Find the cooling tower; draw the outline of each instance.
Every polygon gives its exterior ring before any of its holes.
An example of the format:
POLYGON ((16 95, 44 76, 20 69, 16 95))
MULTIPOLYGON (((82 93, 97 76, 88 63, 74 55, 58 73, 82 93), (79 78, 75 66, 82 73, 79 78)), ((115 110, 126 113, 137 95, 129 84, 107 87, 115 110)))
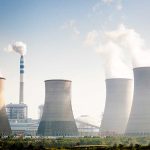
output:
POLYGON ((11 129, 10 126, 6 112, 5 104, 4 93, 4 81, 5 79, 1 77, 0 78, 0 134, 7 135, 9 135, 11 133, 11 129))
POLYGON ((45 90, 46 88, 45 97, 45 103, 44 105, 42 117, 38 128, 37 135, 48 136, 74 136, 78 135, 78 133, 74 118, 72 110, 71 101, 71 81, 67 80, 46 80, 45 83, 45 90))
POLYGON ((150 134, 150 67, 138 67, 140 68, 136 68, 132 71, 134 71, 134 93, 132 106, 130 115, 126 131, 127 136, 128 135, 139 135, 150 134))
POLYGON ((130 79, 117 78, 113 78, 111 79, 106 79, 106 99, 104 113, 103 118, 101 124, 100 133, 103 135, 123 134, 124 134, 128 120, 131 107, 132 97, 132 80, 130 79))

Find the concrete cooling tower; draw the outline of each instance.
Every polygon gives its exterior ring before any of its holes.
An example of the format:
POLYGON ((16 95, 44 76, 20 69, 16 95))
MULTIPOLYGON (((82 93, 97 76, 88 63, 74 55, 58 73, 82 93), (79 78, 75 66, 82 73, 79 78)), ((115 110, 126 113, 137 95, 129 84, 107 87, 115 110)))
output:
POLYGON ((128 135, 139 135, 150 134, 150 67, 138 67, 140 68, 136 68, 132 71, 134 71, 134 93, 132 106, 130 115, 129 120, 126 131, 127 136, 128 135))
POLYGON ((120 134, 124 134, 128 120, 131 107, 132 99, 132 80, 130 79, 117 78, 113 78, 111 79, 106 79, 106 99, 104 113, 103 118, 101 124, 100 131, 101 135, 109 135, 120 134))
POLYGON ((4 93, 4 83, 5 79, 1 77, 0 78, 0 134, 7 135, 9 135, 11 133, 11 129, 10 126, 6 112, 5 104, 4 93))
POLYGON ((37 135, 48 136, 77 136, 78 134, 77 128, 75 122, 72 110, 71 101, 71 81, 67 80, 46 80, 45 83, 45 90, 46 88, 45 97, 45 103, 44 105, 42 117, 38 128, 37 135))

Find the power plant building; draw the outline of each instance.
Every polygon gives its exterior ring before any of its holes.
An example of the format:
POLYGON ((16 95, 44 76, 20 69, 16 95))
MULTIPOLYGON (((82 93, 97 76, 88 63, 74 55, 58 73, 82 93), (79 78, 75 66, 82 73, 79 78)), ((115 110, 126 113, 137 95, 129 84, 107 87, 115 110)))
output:
POLYGON ((45 103, 44 105, 42 117, 38 128, 37 135, 46 136, 77 136, 78 134, 77 126, 76 125, 72 110, 71 101, 71 81, 67 80, 46 80, 45 83, 45 103))
POLYGON ((150 67, 140 67, 138 68, 134 68, 134 93, 132 106, 130 115, 129 120, 126 131, 127 136, 128 135, 150 135, 150 67))
POLYGON ((5 79, 2 77, 0 77, 0 133, 4 135, 9 135, 11 132, 11 130, 7 115, 5 105, 4 90, 4 83, 5 79))
POLYGON ((28 115, 28 108, 26 104, 10 104, 12 103, 6 105, 6 109, 8 117, 9 120, 13 122, 19 121, 20 122, 21 122, 27 119, 28 117, 27 113, 28 115))
POLYGON ((106 99, 104 113, 101 124, 100 131, 101 135, 109 135, 124 134, 128 120, 131 107, 132 99, 132 81, 131 79, 117 78, 112 78, 110 79, 106 79, 106 99))

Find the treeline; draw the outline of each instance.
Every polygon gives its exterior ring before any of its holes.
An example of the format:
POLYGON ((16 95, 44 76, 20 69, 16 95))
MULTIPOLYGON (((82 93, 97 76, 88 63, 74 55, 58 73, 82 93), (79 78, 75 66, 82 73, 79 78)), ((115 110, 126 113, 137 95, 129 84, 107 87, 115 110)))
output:
POLYGON ((55 138, 37 137, 39 138, 33 137, 28 138, 22 137, 15 137, 9 136, 11 137, 1 137, 0 140, 0 150, 42 150, 61 149, 92 149, 115 150, 139 150, 141 149, 150 150, 150 137, 79 137, 69 138, 63 137, 59 138, 55 138))

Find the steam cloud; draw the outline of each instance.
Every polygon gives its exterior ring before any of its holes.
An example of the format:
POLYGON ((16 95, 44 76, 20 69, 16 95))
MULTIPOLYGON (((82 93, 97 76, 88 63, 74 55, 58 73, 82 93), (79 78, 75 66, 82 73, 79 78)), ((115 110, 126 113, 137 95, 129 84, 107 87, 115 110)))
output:
POLYGON ((0 78, 3 78, 3 76, 1 72, 0 73, 0 78))
MULTIPOLYGON (((144 40, 141 37, 139 33, 138 33, 133 29, 128 28, 123 24, 122 24, 115 30, 107 32, 104 32, 103 37, 100 37, 100 33, 99 35, 99 39, 101 39, 97 42, 96 49, 101 55, 104 60, 106 78, 115 78, 119 77, 123 78, 123 77, 127 78, 131 78, 132 76, 132 68, 135 67, 139 67, 150 66, 150 50, 146 48, 144 40)), ((87 35, 88 39, 91 39, 88 37, 87 35)))
MULTIPOLYGON (((123 24, 121 24, 118 29, 110 32, 106 32, 105 34, 106 38, 106 42, 103 44, 106 45, 111 42, 116 46, 120 47, 121 53, 124 53, 124 55, 130 55, 132 60, 132 65, 133 67, 137 67, 150 66, 150 62, 149 58, 150 54, 150 50, 146 48, 146 46, 144 41, 145 40, 141 38, 140 34, 135 31, 134 29, 130 29, 126 28, 123 24)), ((113 50, 114 50, 113 46, 112 49, 113 50)))
POLYGON ((25 55, 26 53, 27 48, 26 50, 26 44, 20 41, 18 42, 18 41, 12 44, 8 45, 8 51, 14 51, 20 54, 21 55, 25 55))

